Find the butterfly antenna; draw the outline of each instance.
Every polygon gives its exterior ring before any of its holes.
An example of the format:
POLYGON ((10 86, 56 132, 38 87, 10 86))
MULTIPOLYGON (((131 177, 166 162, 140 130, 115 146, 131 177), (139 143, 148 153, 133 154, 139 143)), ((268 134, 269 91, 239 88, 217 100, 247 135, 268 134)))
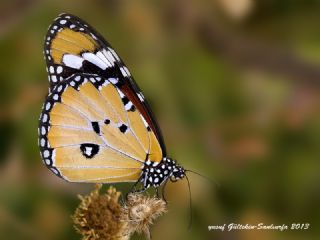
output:
POLYGON ((199 176, 205 179, 210 182, 215 184, 215 185, 219 187, 220 185, 217 181, 206 176, 192 170, 185 170, 186 172, 190 172, 199 176))
POLYGON ((190 214, 190 218, 188 228, 189 231, 191 228, 193 218, 192 209, 192 198, 191 191, 190 182, 187 175, 185 175, 187 180, 189 192, 189 200, 190 214))

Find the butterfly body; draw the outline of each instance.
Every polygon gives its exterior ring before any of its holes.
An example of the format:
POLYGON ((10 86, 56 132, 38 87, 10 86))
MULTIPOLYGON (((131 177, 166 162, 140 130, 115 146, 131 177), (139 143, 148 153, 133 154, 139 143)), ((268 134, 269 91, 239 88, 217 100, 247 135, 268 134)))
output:
POLYGON ((95 183, 128 182, 142 182, 144 190, 150 187, 158 187, 169 179, 175 181, 185 176, 185 170, 174 161, 167 157, 164 141, 160 129, 146 100, 127 68, 108 42, 90 26, 82 20, 69 14, 61 14, 49 28, 46 38, 44 51, 49 77, 50 88, 39 119, 39 144, 42 159, 46 166, 59 177, 71 182, 91 182, 95 183))
POLYGON ((160 163, 156 162, 148 161, 146 162, 142 171, 141 180, 142 184, 143 182, 144 189, 146 189, 150 187, 158 187, 163 184, 163 183, 169 179, 174 182, 178 180, 183 178, 185 175, 185 169, 180 166, 173 160, 168 158, 164 158, 160 163))

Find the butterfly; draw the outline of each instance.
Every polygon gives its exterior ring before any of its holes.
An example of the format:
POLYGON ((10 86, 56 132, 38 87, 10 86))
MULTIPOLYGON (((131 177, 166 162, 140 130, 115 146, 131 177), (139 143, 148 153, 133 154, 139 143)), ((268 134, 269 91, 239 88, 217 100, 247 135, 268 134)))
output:
POLYGON ((91 26, 79 18, 70 14, 62 14, 57 17, 49 28, 45 40, 44 52, 49 80, 49 92, 44 103, 39 120, 39 144, 41 156, 44 163, 54 174, 70 182, 108 183, 123 182, 134 182, 143 184, 142 192, 151 187, 157 188, 168 180, 175 181, 186 177, 186 170, 174 160, 167 156, 165 145, 159 126, 145 98, 128 69, 108 42, 91 26))

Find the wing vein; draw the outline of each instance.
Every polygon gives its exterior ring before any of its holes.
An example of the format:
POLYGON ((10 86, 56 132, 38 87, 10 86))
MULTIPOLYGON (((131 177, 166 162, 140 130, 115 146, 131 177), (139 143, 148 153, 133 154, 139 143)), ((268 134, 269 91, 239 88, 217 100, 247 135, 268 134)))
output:
MULTIPOLYGON (((93 178, 84 180, 83 182, 90 181, 97 181, 105 179, 112 179, 121 178, 133 175, 139 172, 137 171, 127 174, 125 174, 114 176, 105 177, 101 178, 93 178)), ((125 182, 127 182, 126 180, 125 182)))
MULTIPOLYGON (((120 150, 116 148, 115 148, 107 143, 103 137, 102 139, 105 144, 105 147, 108 147, 115 151, 120 153, 123 154, 123 155, 133 159, 140 162, 144 162, 140 160, 128 154, 127 154, 120 150)), ((74 107, 67 105, 63 103, 60 103, 65 105, 70 108, 71 108, 76 111, 77 111, 83 115, 85 119, 89 122, 91 122, 89 118, 83 113, 79 110, 74 108, 74 107)), ((79 144, 74 144, 77 145, 79 144)))
POLYGON ((61 36, 59 36, 59 40, 60 39, 67 42, 71 43, 78 47, 82 49, 85 49, 85 47, 78 44, 77 42, 69 40, 61 36))
MULTIPOLYGON (((128 126, 131 132, 139 144, 144 151, 144 148, 142 142, 138 138, 135 132, 134 132, 132 127, 131 126, 130 120, 128 114, 128 113, 125 109, 125 107, 122 103, 123 108, 122 110, 124 111, 127 119, 128 126)), ((120 95, 121 94, 117 91, 118 93, 118 95, 121 99, 120 95)))

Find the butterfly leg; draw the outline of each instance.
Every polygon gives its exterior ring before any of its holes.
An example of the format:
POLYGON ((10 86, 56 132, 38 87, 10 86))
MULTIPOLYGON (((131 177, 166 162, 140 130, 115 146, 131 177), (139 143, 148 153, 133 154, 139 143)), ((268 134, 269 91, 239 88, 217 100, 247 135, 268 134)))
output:
POLYGON ((159 187, 156 187, 155 189, 157 198, 159 198, 160 200, 159 191, 159 187))
POLYGON ((142 188, 134 191, 134 193, 141 193, 147 190, 147 188, 145 187, 142 188))
POLYGON ((137 186, 140 182, 144 175, 141 175, 139 178, 134 184, 131 189, 126 195, 126 200, 128 199, 128 195, 131 193, 139 193, 143 192, 148 188, 144 187, 142 189, 138 189, 138 191, 136 188, 137 186))
POLYGON ((169 180, 166 180, 163 185, 162 190, 162 198, 165 202, 167 205, 167 201, 165 197, 165 188, 168 181, 169 180))

